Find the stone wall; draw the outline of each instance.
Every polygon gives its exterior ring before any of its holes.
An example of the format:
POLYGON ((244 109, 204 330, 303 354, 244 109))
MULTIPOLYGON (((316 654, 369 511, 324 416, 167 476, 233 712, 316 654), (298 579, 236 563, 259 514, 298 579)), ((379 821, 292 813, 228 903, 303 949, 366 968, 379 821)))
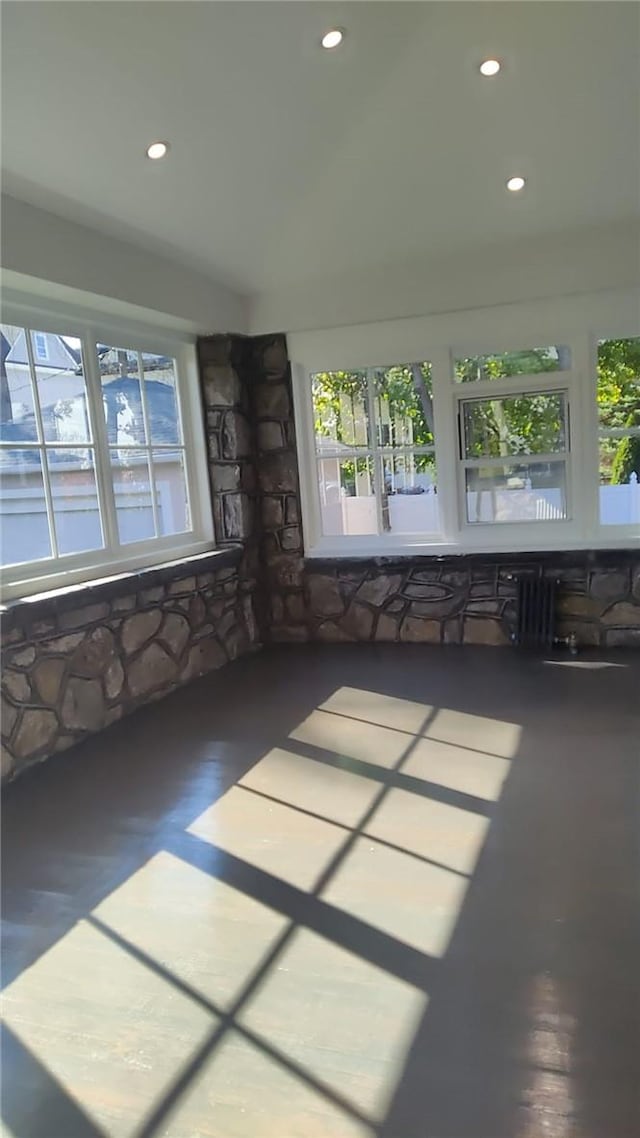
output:
POLYGON ((258 640, 250 597, 239 576, 236 552, 226 555, 214 554, 179 568, 148 570, 110 582, 98 583, 55 597, 7 606, 2 615, 2 774, 4 778, 106 726, 150 700, 156 699, 194 678, 219 667, 250 649, 258 640))
POLYGON ((459 644, 509 645, 515 629, 517 574, 541 572, 559 581, 557 600, 557 633, 560 638, 575 632, 579 646, 612 647, 640 647, 640 553, 580 553, 560 554, 433 557, 343 561, 307 561, 304 592, 307 600, 310 638, 325 641, 387 641, 459 644))
POLYGON ((270 335, 251 339, 237 336, 214 336, 199 340, 199 353, 205 408, 210 477, 217 545, 240 541, 245 549, 240 573, 255 595, 256 613, 263 641, 301 641, 307 638, 307 615, 303 591, 303 544, 290 368, 284 335, 270 335))

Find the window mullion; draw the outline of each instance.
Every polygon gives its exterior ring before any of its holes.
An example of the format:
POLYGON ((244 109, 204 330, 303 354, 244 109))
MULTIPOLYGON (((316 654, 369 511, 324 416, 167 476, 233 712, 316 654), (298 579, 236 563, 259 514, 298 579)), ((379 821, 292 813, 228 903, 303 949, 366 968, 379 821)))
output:
POLYGON ((50 537, 52 556, 57 559, 59 555, 52 495, 44 430, 38 390, 30 328, 25 328, 25 338, 32 390, 34 409, 40 442, 39 449, 48 522, 50 537))
POLYGON ((370 433, 371 431, 370 444, 374 467, 374 483, 378 536, 385 532, 383 503, 382 499, 384 491, 384 474, 382 458, 377 435, 377 420, 375 414, 375 401, 374 370, 370 368, 367 371, 367 408, 370 433))
POLYGON ((155 473, 151 440, 150 422, 148 412, 142 354, 138 351, 137 357, 138 370, 145 437, 147 444, 147 452, 151 492, 151 501, 155 533, 156 537, 161 537, 160 531, 156 495, 155 473))
POLYGON ((102 388, 96 340, 95 336, 89 333, 83 338, 82 347, 88 405, 96 472, 96 483, 105 544, 108 550, 116 550, 120 547, 115 504, 115 494, 112 475, 107 427, 102 398, 102 388))

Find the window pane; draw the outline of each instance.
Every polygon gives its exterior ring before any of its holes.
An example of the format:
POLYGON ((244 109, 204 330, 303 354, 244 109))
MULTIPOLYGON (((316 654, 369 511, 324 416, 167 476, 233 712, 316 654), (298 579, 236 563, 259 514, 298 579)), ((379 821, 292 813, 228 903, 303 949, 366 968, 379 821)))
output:
POLYGON ((0 453, 0 546, 2 565, 38 560, 52 555, 48 523, 40 452, 36 450, 2 449, 0 453))
POLYGON ((435 458, 433 454, 419 455, 401 455, 385 456, 383 461, 385 492, 385 499, 383 503, 383 516, 384 528, 396 533, 427 533, 438 532, 440 528, 436 482, 435 458))
POLYGON ((97 491, 93 452, 88 449, 57 449, 47 449, 46 455, 48 464, 58 550, 61 555, 104 548, 97 491))
POLYGON ((32 332, 33 355, 36 366, 36 378, 45 442, 84 442, 91 441, 88 416, 85 381, 83 371, 80 341, 74 338, 39 332, 32 332))
POLYGON ((462 404, 464 433, 464 457, 469 458, 489 456, 496 457, 519 454, 544 454, 567 450, 566 413, 565 398, 563 394, 541 394, 513 396, 494 399, 466 401, 462 404))
POLYGON ((0 438, 4 441, 13 441, 17 443, 37 441, 38 434, 28 356, 26 333, 24 328, 3 324, 0 327, 0 361, 1 365, 0 386, 0 438))
POLYGON ((382 446, 431 446, 434 442, 431 368, 429 362, 395 366, 384 369, 375 369, 374 377, 375 387, 375 411, 377 423, 377 443, 382 446))
POLYGON ((493 523, 543 521, 561 520, 567 517, 566 488, 566 473, 564 461, 551 463, 505 464, 500 466, 482 467, 465 470, 467 520, 472 523, 485 522, 493 523))
POLYGON ((144 371, 145 391, 149 429, 152 444, 178 444, 182 442, 175 376, 174 361, 169 357, 142 353, 144 371))
POLYGON ((640 525, 640 432, 621 438, 601 438, 600 443, 600 487, 599 500, 601 525, 640 525))
POLYGON ((455 378, 457 382, 470 382, 497 379, 514 376, 554 372, 569 369, 571 365, 571 357, 570 348, 563 346, 548 346, 498 354, 459 358, 455 360, 455 378))
POLYGON ((600 428, 617 429, 628 427, 640 427, 640 337, 624 339, 601 341, 598 346, 598 384, 597 393, 600 428))
POLYGON ((341 446, 350 448, 369 445, 367 405, 367 377, 364 371, 353 372, 335 371, 318 373, 312 376, 312 388, 314 415, 314 426, 317 452, 321 454, 330 450, 339 450, 341 446))
POLYGON ((148 457, 146 451, 128 451, 121 449, 110 452, 115 503, 120 541, 125 544, 152 538, 155 534, 148 457))
POLYGON ((372 460, 368 458, 353 458, 345 460, 333 458, 318 460, 318 471, 321 508, 322 530, 325 535, 339 535, 374 534, 378 532, 376 501, 375 497, 372 460))
POLYGON ((137 353, 131 350, 98 345, 98 353, 102 383, 103 401, 109 444, 122 446, 144 444, 146 440, 137 353))
POLYGON ((155 450, 153 454, 153 459, 159 532, 164 536, 184 532, 190 528, 190 520, 184 459, 182 450, 155 450))

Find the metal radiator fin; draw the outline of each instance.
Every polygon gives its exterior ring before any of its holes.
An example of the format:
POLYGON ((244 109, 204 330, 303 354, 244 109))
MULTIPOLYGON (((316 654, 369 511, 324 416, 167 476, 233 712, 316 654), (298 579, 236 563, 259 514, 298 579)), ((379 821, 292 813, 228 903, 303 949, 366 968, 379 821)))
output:
POLYGON ((555 600, 557 583, 554 578, 536 577, 519 577, 517 597, 517 626, 516 643, 521 646, 535 646, 551 648, 554 642, 555 630, 555 600))

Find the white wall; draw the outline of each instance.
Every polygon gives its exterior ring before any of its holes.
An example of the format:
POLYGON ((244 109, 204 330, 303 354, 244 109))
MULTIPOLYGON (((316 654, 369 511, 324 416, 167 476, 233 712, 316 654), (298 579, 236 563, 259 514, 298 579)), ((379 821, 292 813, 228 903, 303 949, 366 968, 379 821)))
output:
POLYGON ((473 251, 443 260, 384 267, 366 274, 320 281, 314 279, 291 290, 275 290, 253 297, 250 303, 250 333, 255 334, 278 330, 289 332, 320 329, 475 309, 551 297, 623 289, 640 284, 640 227, 635 223, 613 225, 550 237, 543 240, 515 242, 473 251))
MULTIPOLYGON (((172 326, 197 334, 247 331, 247 306, 245 298, 199 274, 163 257, 143 251, 125 242, 116 240, 3 194, 2 199, 2 237, 1 256, 5 286, 35 289, 45 295, 50 292, 50 283, 96 297, 105 297, 144 309, 148 318, 151 312, 166 314, 172 326)), ((59 300, 63 298, 59 286, 55 294, 59 300)))

